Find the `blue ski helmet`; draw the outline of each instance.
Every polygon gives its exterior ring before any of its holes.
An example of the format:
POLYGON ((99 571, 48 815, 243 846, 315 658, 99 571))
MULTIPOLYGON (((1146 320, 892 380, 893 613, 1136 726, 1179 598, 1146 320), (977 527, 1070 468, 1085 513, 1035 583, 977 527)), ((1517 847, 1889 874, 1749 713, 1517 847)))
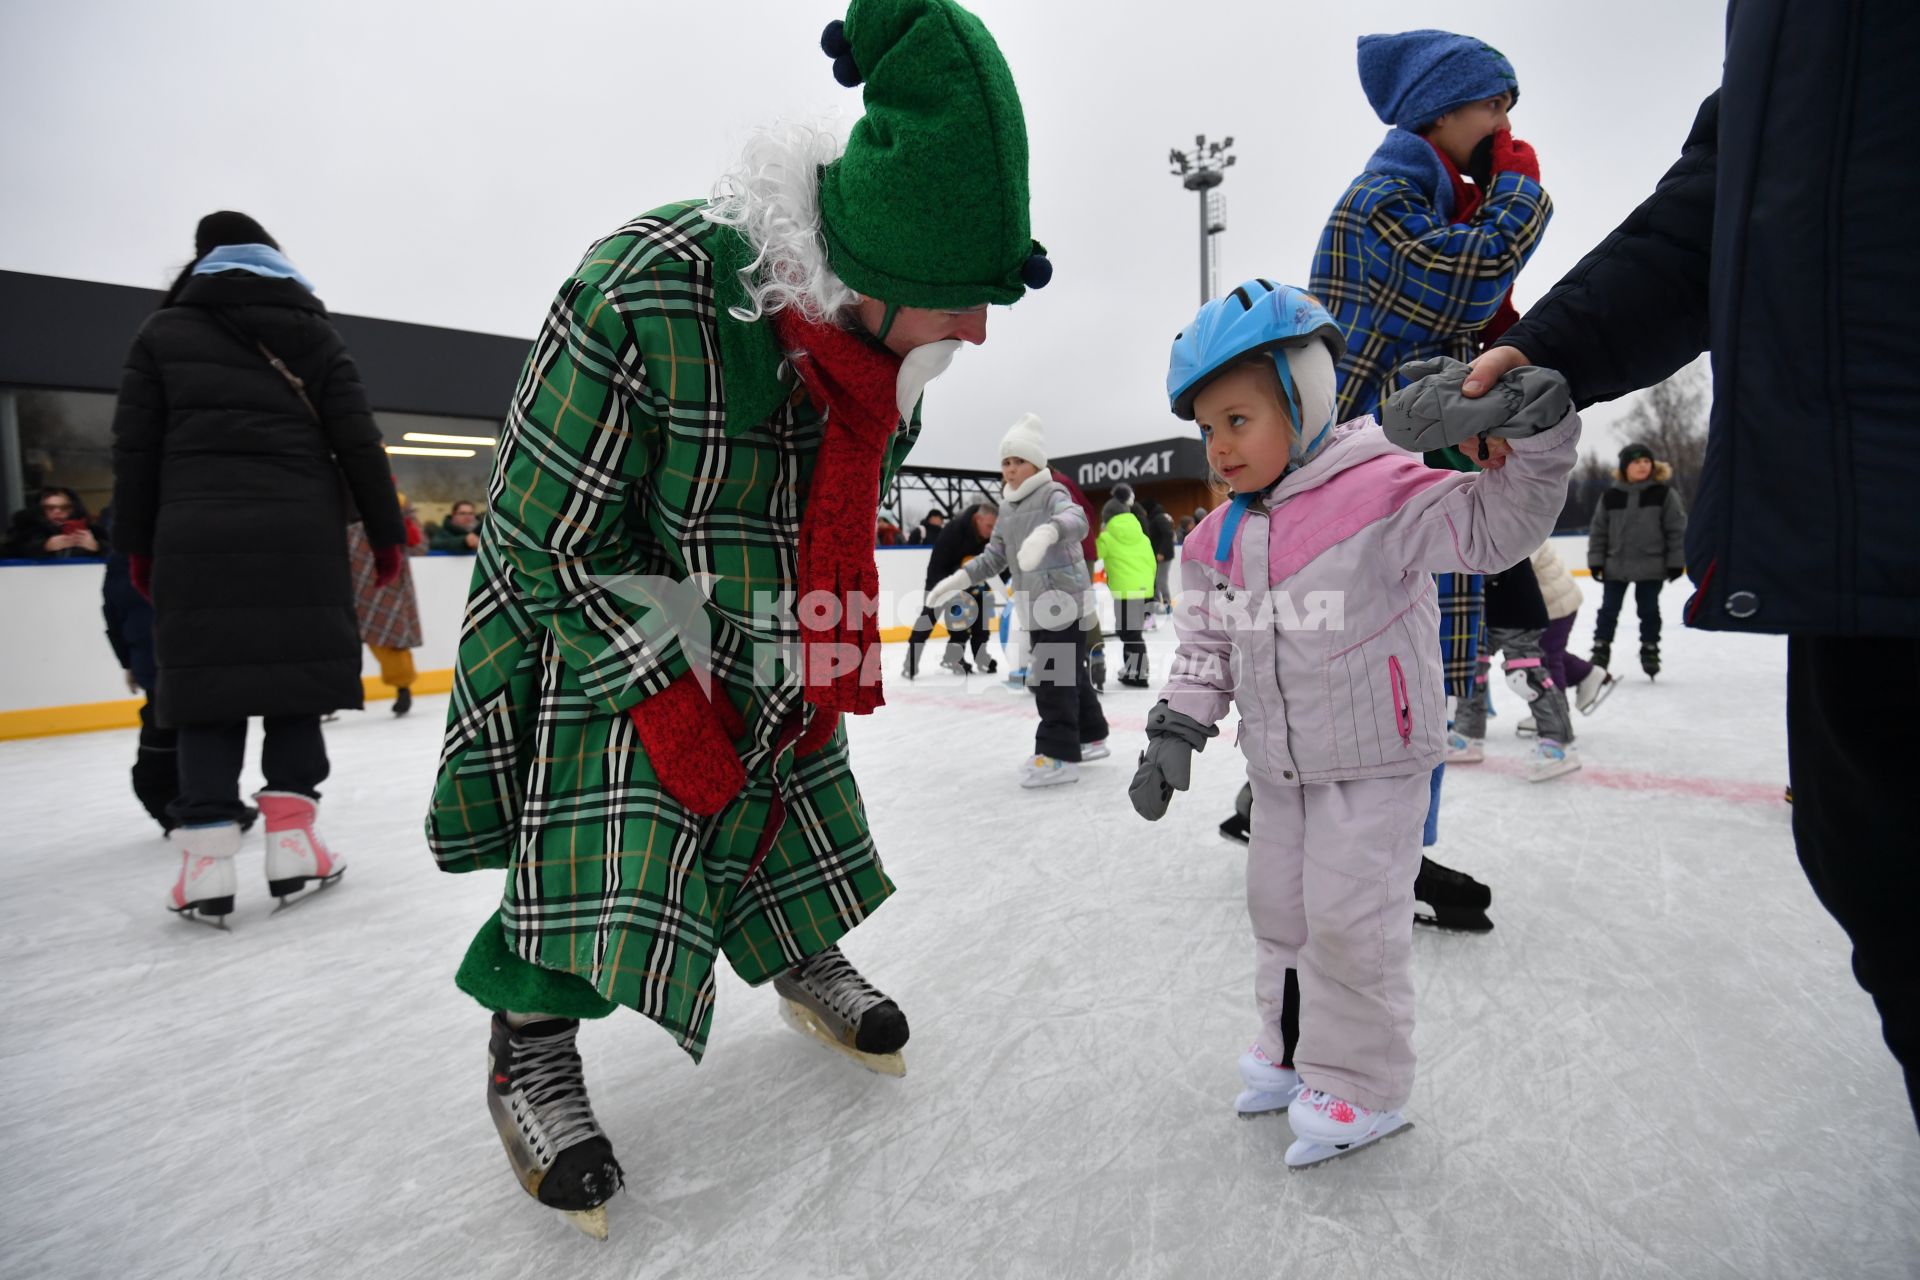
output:
POLYGON ((1299 398, 1281 347, 1302 346, 1317 337, 1327 342, 1336 364, 1346 348, 1340 328, 1319 301, 1304 290, 1257 277, 1240 285, 1221 298, 1207 302, 1173 342, 1166 385, 1172 412, 1182 420, 1193 421, 1193 397, 1208 381, 1239 359, 1254 353, 1272 350, 1281 383, 1289 399, 1296 424, 1300 416, 1299 398))

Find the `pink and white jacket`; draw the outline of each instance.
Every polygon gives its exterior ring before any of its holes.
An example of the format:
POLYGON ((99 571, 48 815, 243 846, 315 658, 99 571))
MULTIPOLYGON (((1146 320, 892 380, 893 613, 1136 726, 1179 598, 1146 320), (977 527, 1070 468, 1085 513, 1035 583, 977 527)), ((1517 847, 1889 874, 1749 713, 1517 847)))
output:
POLYGON ((1473 474, 1434 469, 1391 443, 1370 416, 1339 425, 1319 454, 1245 509, 1223 557, 1219 547, 1231 505, 1215 509, 1185 540, 1174 612, 1179 645, 1163 695, 1173 709, 1210 725, 1236 705, 1243 720, 1236 740, 1252 767, 1284 785, 1408 774, 1430 770, 1444 755, 1446 717, 1434 572, 1498 572, 1525 560, 1547 536, 1561 511, 1581 425, 1571 412, 1557 427, 1510 443, 1514 451, 1502 469, 1473 474))

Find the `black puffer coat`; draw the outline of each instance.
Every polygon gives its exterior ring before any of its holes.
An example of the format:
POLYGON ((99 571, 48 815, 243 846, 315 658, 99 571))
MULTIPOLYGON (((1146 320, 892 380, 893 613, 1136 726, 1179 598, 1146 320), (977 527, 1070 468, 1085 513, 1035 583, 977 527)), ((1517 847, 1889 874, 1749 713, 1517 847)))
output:
POLYGON ((925 586, 930 590, 934 584, 959 569, 964 561, 980 554, 986 547, 988 540, 979 536, 974 526, 975 515, 987 504, 976 504, 966 508, 960 515, 947 521, 933 542, 929 558, 925 586))
POLYGON ((1704 628, 1815 635, 1920 636, 1920 538, 1913 537, 1915 496, 1920 484, 1920 257, 1911 240, 1920 187, 1912 134, 1920 109, 1920 7, 1905 0, 1735 0, 1729 6, 1722 88, 1704 103, 1680 157, 1647 200, 1499 340, 1566 374, 1581 404, 1651 385, 1711 348, 1715 372, 1711 433, 1686 539, 1686 567, 1697 586, 1685 620, 1704 628))
POLYGON ((346 540, 349 490, 376 545, 399 545, 405 538, 387 460, 358 373, 318 299, 296 282, 234 271, 192 278, 175 305, 158 310, 144 323, 129 353, 114 424, 116 545, 130 556, 152 556, 159 719, 168 726, 227 722, 251 716, 319 713, 362 706, 359 641, 346 540), (320 423, 263 355, 219 322, 221 315, 279 356, 305 383, 320 423))

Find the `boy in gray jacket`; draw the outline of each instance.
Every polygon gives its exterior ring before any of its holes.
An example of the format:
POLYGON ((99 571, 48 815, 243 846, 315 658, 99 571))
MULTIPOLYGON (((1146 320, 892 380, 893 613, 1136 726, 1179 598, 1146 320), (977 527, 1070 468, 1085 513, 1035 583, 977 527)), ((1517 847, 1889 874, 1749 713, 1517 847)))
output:
POLYGON ((1027 413, 1008 432, 999 448, 1004 490, 992 536, 985 550, 929 589, 926 604, 936 609, 946 599, 1011 568, 1015 605, 1028 636, 1028 688, 1034 692, 1041 720, 1032 757, 1023 766, 1021 786, 1031 788, 1077 782, 1080 763, 1107 757, 1108 727, 1091 680, 1085 603, 1092 586, 1081 544, 1088 533, 1087 516, 1063 485, 1051 477, 1040 419, 1027 413))
POLYGON ((1662 586, 1684 573, 1685 510, 1668 464, 1656 460, 1647 445, 1631 443, 1621 449, 1613 483, 1597 500, 1590 526, 1588 561, 1592 577, 1603 585, 1603 599, 1596 620, 1591 662, 1601 668, 1611 668, 1611 645, 1629 583, 1633 588, 1640 627, 1641 665, 1650 679, 1660 671, 1659 643, 1661 630, 1659 597, 1662 586))

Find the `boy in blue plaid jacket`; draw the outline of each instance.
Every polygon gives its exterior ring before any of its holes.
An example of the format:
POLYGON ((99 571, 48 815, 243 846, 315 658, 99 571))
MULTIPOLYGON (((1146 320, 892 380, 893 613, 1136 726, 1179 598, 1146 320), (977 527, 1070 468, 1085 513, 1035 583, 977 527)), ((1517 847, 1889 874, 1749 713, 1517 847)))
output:
MULTIPOLYGON (((1510 297, 1515 279, 1538 244, 1552 213, 1532 147, 1511 134, 1507 116, 1520 95, 1516 73, 1504 55, 1478 39, 1434 29, 1360 37, 1358 73, 1369 103, 1390 132, 1338 201, 1315 248, 1310 289, 1330 310, 1347 341, 1338 369, 1337 420, 1372 414, 1401 383, 1396 371, 1407 362, 1441 355, 1468 362, 1517 318, 1510 297)), ((1441 643, 1449 696, 1463 699, 1471 694, 1482 608, 1479 577, 1447 574, 1437 578, 1442 616, 1441 643)), ((1424 859, 1416 895, 1435 910, 1431 921, 1485 930, 1490 892, 1476 881, 1424 859)), ((1475 463, 1452 448, 1428 454, 1429 465, 1472 471, 1475 463)), ((1442 764, 1435 772, 1424 844, 1435 844, 1442 764)))

